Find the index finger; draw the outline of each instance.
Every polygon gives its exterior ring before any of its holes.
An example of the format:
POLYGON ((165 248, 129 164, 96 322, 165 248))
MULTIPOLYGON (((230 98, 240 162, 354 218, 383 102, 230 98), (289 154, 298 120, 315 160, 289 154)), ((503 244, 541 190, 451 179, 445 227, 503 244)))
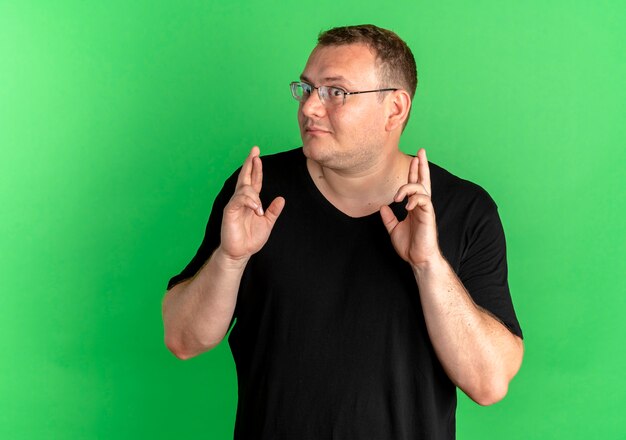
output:
POLYGON ((244 185, 252 185, 253 158, 259 156, 260 152, 259 148, 255 145, 251 150, 249 154, 243 164, 237 180, 237 188, 244 185))
POLYGON ((432 193, 431 188, 431 184, 429 167, 425 149, 421 148, 417 154, 418 159, 419 157, 418 177, 418 183, 422 184, 427 191, 430 196, 432 193))

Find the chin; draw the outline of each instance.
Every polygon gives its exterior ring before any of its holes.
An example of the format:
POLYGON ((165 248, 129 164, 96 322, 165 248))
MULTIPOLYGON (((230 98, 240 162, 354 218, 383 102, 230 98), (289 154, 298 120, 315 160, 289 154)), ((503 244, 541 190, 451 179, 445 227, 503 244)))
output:
POLYGON ((306 157, 311 160, 318 162, 324 162, 328 160, 332 155, 331 154, 332 149, 323 143, 316 139, 304 139, 303 142, 303 152, 306 157))
POLYGON ((306 158, 326 168, 339 169, 345 169, 350 161, 350 160, 339 152, 334 146, 315 142, 303 142, 303 153, 306 158))

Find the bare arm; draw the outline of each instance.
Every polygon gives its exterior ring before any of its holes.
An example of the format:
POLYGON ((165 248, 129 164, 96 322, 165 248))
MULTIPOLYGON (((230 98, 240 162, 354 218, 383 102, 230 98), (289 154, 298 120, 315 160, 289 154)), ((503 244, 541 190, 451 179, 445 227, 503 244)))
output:
POLYGON ((438 357, 450 379, 472 399, 482 405, 490 405, 502 399, 506 395, 510 381, 520 368, 523 354, 523 344, 521 339, 509 331, 505 326, 483 309, 476 305, 446 260, 442 256, 426 266, 414 267, 414 272, 419 289, 421 302, 429 335, 438 357))
POLYGON ((231 261, 219 247, 193 278, 179 283, 168 291, 162 303, 162 310, 165 333, 165 343, 169 350, 181 359, 187 359, 214 348, 224 337, 227 331, 234 312, 240 281, 247 261, 231 261))
POLYGON ((425 151, 421 149, 411 163, 408 183, 400 188, 394 199, 399 202, 409 195, 407 218, 400 223, 388 206, 381 207, 381 215, 396 250, 401 257, 411 265, 420 293, 420 298, 429 336, 441 364, 452 381, 472 399, 483 406, 495 403, 505 396, 510 381, 520 368, 523 352, 523 342, 490 314, 475 304, 454 272, 442 256, 438 245, 435 215, 431 200, 430 176, 425 151))
POLYGON ((262 184, 262 166, 258 148, 254 147, 243 165, 237 181, 235 192, 225 208, 221 229, 221 244, 206 263, 194 277, 175 286, 166 293, 162 305, 162 310, 166 345, 179 359, 188 359, 214 347, 223 339, 233 316, 240 282, 249 258, 261 249, 267 241, 274 225, 284 206, 284 199, 280 197, 276 198, 264 213, 259 196, 262 184))

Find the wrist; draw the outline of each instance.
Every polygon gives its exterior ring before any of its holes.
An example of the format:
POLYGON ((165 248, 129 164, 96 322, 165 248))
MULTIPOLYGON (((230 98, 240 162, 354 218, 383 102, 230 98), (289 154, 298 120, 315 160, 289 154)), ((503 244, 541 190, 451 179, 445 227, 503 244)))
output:
POLYGON ((248 263, 250 257, 248 256, 239 258, 228 255, 220 245, 214 252, 211 258, 220 268, 224 270, 228 270, 243 271, 248 263))
POLYGON ((429 276, 435 275, 443 272, 449 270, 449 265, 447 261, 443 255, 439 251, 436 254, 420 263, 421 264, 411 264, 412 271, 417 280, 423 279, 429 276))

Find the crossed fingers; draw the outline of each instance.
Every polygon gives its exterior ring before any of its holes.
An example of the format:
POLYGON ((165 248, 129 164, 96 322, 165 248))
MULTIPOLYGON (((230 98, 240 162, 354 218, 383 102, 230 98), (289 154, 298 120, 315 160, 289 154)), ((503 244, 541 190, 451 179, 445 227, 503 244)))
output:
POLYGON ((260 151, 258 147, 254 146, 243 164, 240 172, 238 176, 235 192, 232 199, 235 204, 239 206, 245 206, 253 210, 257 215, 262 216, 264 215, 261 201, 259 196, 262 186, 263 175, 261 158, 259 157, 260 151))
POLYGON ((431 189, 430 174, 425 150, 422 147, 418 152, 416 157, 412 158, 409 169, 408 182, 399 188, 394 198, 394 202, 399 202, 408 196, 409 200, 405 208, 410 211, 417 206, 426 206, 430 203, 431 193, 431 189))

